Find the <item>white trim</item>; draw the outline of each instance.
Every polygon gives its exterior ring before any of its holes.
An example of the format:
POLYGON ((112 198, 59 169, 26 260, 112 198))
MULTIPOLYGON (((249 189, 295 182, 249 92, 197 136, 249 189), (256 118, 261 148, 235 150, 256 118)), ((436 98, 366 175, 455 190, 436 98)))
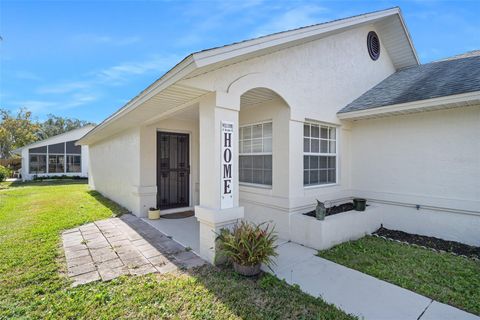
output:
MULTIPOLYGON (((322 184, 308 185, 304 185, 304 189, 315 189, 317 188, 332 187, 341 185, 338 183, 328 183, 326 184, 322 184)), ((338 177, 338 172, 337 175, 338 177)))
MULTIPOLYGON (((272 190, 273 182, 273 174, 274 170, 273 157, 273 141, 274 131, 273 120, 265 120, 257 122, 245 124, 239 126, 238 133, 238 142, 239 146, 238 147, 239 151, 238 155, 238 159, 240 159, 240 156, 272 156, 272 166, 271 170, 272 176, 272 184, 261 184, 244 182, 240 181, 240 174, 239 175, 239 185, 247 186, 255 188, 268 189, 272 190), (251 141, 257 139, 262 139, 262 152, 252 152, 246 153, 240 152, 240 143, 244 141, 242 136, 240 134, 242 128, 252 127, 258 125, 262 125, 262 138, 253 138, 253 128, 252 131, 252 137, 246 140, 251 141), (271 137, 266 137, 271 139, 271 152, 263 152, 263 145, 264 147, 263 140, 265 139, 264 132, 264 124, 271 124, 271 137)), ((238 173, 240 173, 240 166, 240 162, 238 165, 238 173)))
MULTIPOLYGON (((302 147, 304 149, 304 139, 306 138, 310 139, 310 152, 311 150, 311 140, 314 139, 319 140, 319 152, 321 148, 320 140, 327 141, 328 142, 335 141, 335 153, 321 153, 303 152, 302 160, 304 156, 310 156, 335 157, 335 178, 336 178, 334 183, 325 183, 311 184, 305 185, 304 177, 305 171, 305 161, 302 161, 302 169, 303 185, 304 189, 314 189, 320 187, 330 187, 339 185, 339 133, 340 125, 330 125, 325 122, 318 121, 314 120, 307 119, 303 122, 302 147), (313 137, 311 135, 311 131, 309 137, 305 137, 305 124, 310 125, 310 131, 312 125, 319 126, 319 138, 313 137), (321 126, 329 128, 333 128, 335 131, 335 140, 328 138, 327 139, 321 138, 321 126)), ((322 170, 326 171, 332 170, 328 168, 322 170)))
MULTIPOLYGON (((39 147, 49 145, 48 141, 55 138, 61 137, 65 135, 68 135, 80 130, 85 130, 86 128, 90 128, 89 133, 95 126, 91 125, 87 125, 82 127, 71 130, 57 135, 49 137, 43 140, 37 141, 33 143, 23 146, 12 151, 13 153, 20 154, 22 149, 30 149, 34 147, 39 147)), ((78 140, 81 138, 76 138, 78 139, 70 139, 63 141, 66 142, 78 140)))
POLYGON ((338 113, 337 115, 339 119, 346 120, 350 119, 352 120, 366 118, 371 118, 380 115, 389 115, 409 113, 450 108, 480 104, 480 91, 473 92, 428 99, 415 101, 404 103, 369 109, 342 113, 338 113))
MULTIPOLYGON (((240 186, 256 188, 271 190, 272 190, 272 185, 260 184, 251 183, 243 182, 239 182, 239 184, 240 186)), ((272 183, 273 185, 273 180, 272 183)))

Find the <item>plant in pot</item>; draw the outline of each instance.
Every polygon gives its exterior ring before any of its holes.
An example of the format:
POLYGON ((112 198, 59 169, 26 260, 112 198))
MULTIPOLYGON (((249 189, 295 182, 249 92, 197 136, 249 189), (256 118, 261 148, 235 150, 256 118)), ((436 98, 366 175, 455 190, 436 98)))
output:
POLYGON ((155 207, 150 207, 148 211, 148 218, 152 220, 155 220, 160 218, 160 209, 155 207))
POLYGON ((236 272, 245 276, 253 276, 260 273, 261 264, 265 264, 269 267, 274 263, 273 258, 277 256, 275 243, 277 236, 273 229, 263 223, 258 225, 242 221, 234 226, 232 230, 222 229, 218 235, 217 240, 219 244, 219 254, 224 256, 229 259, 232 263, 236 272))

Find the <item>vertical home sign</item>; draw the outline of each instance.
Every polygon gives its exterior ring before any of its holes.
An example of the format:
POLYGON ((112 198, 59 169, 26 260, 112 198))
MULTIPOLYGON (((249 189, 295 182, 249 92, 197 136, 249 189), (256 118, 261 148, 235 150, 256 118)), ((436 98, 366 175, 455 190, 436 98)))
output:
POLYGON ((233 138, 234 130, 232 122, 222 121, 221 124, 221 209, 229 208, 233 208, 233 162, 234 158, 233 149, 233 138))

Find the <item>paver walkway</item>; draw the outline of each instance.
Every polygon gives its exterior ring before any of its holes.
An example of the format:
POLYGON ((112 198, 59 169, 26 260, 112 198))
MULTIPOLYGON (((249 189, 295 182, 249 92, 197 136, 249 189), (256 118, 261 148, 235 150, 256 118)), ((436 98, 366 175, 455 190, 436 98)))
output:
POLYGON ((121 275, 140 275, 158 272, 162 273, 174 271, 178 268, 186 269, 202 265, 206 262, 173 240, 140 219, 130 214, 126 214, 119 218, 111 218, 86 224, 77 228, 67 230, 62 233, 63 246, 65 253, 68 271, 68 276, 72 278, 74 286, 98 280, 108 281, 121 275))
MULTIPOLYGON (((279 255, 276 260, 277 265, 272 268, 275 275, 281 279, 285 279, 287 283, 298 284, 303 291, 314 296, 319 296, 326 301, 335 305, 346 312, 368 319, 430 320, 465 319, 480 320, 480 318, 474 315, 453 307, 439 302, 357 271, 316 256, 316 250, 293 243, 284 241, 279 243, 278 251, 279 255)), ((272 272, 268 268, 263 270, 272 272)))

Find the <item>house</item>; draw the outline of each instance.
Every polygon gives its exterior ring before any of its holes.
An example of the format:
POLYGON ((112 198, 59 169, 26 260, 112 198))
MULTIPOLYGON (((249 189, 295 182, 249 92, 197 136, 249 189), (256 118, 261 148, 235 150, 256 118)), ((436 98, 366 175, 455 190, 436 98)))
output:
POLYGON ((76 141, 93 129, 93 125, 88 125, 81 128, 75 129, 31 144, 15 150, 13 152, 21 156, 21 176, 24 181, 31 180, 36 177, 73 176, 88 177, 88 146, 82 146, 76 145, 76 141))
POLYGON ((280 237, 316 248, 324 248, 371 232, 382 225, 394 229, 480 245, 480 56, 476 55, 421 65, 399 8, 393 8, 279 33, 191 54, 77 142, 90 148, 89 184, 93 188, 132 211, 136 216, 145 217, 149 207, 160 207, 163 214, 194 209, 198 225, 199 255, 211 262, 215 260, 215 233, 243 218, 255 222, 272 221, 280 237), (322 222, 302 214, 313 209, 317 199, 336 204, 354 197, 365 197, 370 205, 364 213, 354 211, 329 217, 322 222))

